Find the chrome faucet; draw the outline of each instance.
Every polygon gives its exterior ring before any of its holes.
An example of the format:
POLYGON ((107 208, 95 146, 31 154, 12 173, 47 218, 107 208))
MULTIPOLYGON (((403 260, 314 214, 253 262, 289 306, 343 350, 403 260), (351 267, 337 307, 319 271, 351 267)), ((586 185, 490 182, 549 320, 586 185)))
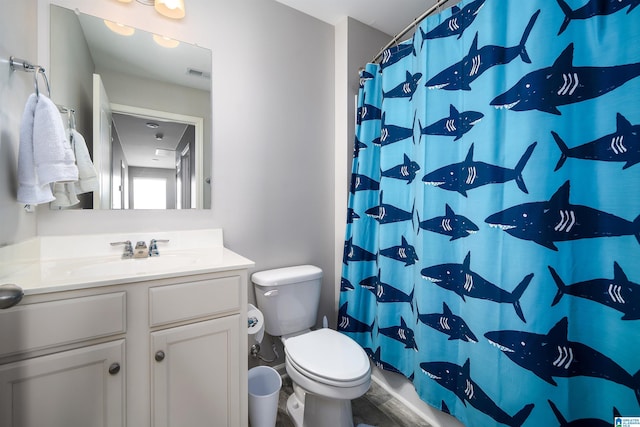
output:
POLYGON ((149 256, 151 257, 155 256, 159 256, 159 252, 158 248, 157 243, 164 243, 169 242, 169 239, 151 239, 149 246, 149 256))
POLYGON ((133 249, 131 241, 127 240, 128 241, 116 242, 110 242, 111 246, 122 245, 124 245, 124 250, 122 255, 122 259, 129 259, 133 257, 133 249))

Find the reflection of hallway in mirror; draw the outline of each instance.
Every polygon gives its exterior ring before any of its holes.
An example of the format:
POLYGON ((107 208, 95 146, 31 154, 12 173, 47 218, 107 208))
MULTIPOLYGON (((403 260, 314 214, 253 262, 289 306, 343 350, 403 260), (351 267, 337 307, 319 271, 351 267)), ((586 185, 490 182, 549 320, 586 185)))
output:
POLYGON ((113 150, 111 174, 112 186, 112 209, 188 209, 196 207, 196 181, 195 172, 197 168, 194 155, 196 151, 195 141, 196 128, 193 124, 170 120, 165 117, 152 116, 148 110, 146 114, 123 113, 116 109, 112 114, 114 131, 112 140, 113 150), (118 187, 122 185, 122 192, 117 192, 118 187), (118 207, 119 196, 123 200, 118 207), (155 193, 156 199, 151 199, 155 193))

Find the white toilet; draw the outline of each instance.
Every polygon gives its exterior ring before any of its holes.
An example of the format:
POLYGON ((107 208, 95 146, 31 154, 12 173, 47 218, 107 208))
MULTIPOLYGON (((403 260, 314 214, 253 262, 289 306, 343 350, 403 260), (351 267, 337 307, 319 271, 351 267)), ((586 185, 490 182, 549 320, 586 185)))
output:
POLYGON ((281 338, 284 344, 286 371, 293 381, 294 392, 287 401, 287 410, 296 427, 353 427, 351 400, 360 397, 369 389, 371 378, 369 359, 364 351, 355 341, 343 334, 328 328, 310 331, 316 321, 321 288, 322 270, 316 266, 305 265, 257 272, 252 275, 258 307, 264 315, 266 333, 281 338))

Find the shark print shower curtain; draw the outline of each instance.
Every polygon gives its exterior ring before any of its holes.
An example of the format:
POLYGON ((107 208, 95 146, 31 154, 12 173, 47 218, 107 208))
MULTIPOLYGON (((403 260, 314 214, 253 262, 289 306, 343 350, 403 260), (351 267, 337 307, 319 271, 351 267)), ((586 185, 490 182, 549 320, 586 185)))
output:
POLYGON ((378 368, 408 377, 424 401, 454 416, 467 426, 612 426, 615 416, 640 416, 640 82, 640 0, 472 0, 428 18, 419 24, 412 39, 385 50, 380 64, 369 64, 362 70, 337 329, 360 343, 378 368))

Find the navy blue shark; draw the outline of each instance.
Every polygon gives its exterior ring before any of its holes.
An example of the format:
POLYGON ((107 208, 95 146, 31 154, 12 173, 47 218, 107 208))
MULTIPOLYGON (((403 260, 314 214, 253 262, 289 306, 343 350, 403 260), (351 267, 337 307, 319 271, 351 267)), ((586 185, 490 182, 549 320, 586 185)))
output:
POLYGON ((349 261, 377 261, 377 255, 366 250, 352 243, 353 238, 350 238, 345 242, 344 246, 343 261, 347 266, 349 261))
POLYGON ((425 40, 432 39, 443 38, 457 35, 459 40, 461 38, 464 31, 472 24, 480 10, 483 7, 486 0, 476 0, 467 4, 461 9, 457 6, 452 6, 452 16, 427 33, 426 33, 420 28, 422 39, 422 46, 425 40))
POLYGON ((410 212, 405 211, 392 205, 383 203, 383 193, 381 190, 380 195, 380 204, 366 210, 365 214, 379 222, 381 224, 385 224, 406 221, 411 220, 413 223, 413 215, 414 209, 410 212))
POLYGON ((616 121, 616 132, 602 137, 598 139, 573 148, 568 148, 565 143, 558 134, 552 131, 551 133, 562 153, 560 158, 554 170, 558 171, 569 157, 580 159, 610 162, 626 162, 622 169, 624 170, 640 162, 640 125, 633 125, 621 114, 617 112, 616 121))
POLYGON ((366 103, 366 93, 363 98, 363 105, 358 108, 357 115, 357 124, 360 125, 364 121, 373 120, 377 120, 381 119, 382 115, 382 110, 374 105, 366 103))
POLYGON ((360 73, 359 87, 362 89, 367 81, 373 79, 375 76, 367 71, 366 70, 362 70, 360 73))
POLYGON ((360 219, 360 216, 355 212, 353 208, 348 208, 347 213, 347 224, 351 224, 356 220, 360 219))
POLYGON ((534 404, 527 404, 517 413, 512 417, 499 407, 495 403, 470 376, 470 362, 468 358, 464 365, 460 366, 449 362, 428 362, 420 363, 421 370, 432 379, 442 386, 456 395, 463 403, 466 407, 467 402, 476 409, 484 413, 498 422, 511 427, 520 427, 527 419, 534 407, 534 404))
POLYGON ((441 402, 441 411, 448 414, 452 414, 451 413, 445 401, 443 399, 441 402))
MULTIPOLYGON (((413 128, 405 128, 400 126, 387 124, 386 121, 386 113, 382 113, 381 133, 379 141, 380 146, 386 146, 409 138, 413 138, 413 128)), ((415 113, 414 115, 414 123, 415 121, 415 113)), ((374 140, 374 145, 376 142, 374 140)))
POLYGON ((493 331, 485 333, 485 337, 515 363, 552 385, 558 386, 553 377, 560 377, 565 378, 583 376, 605 379, 630 388, 634 391, 636 398, 640 404, 640 371, 633 376, 608 357, 594 349, 580 342, 568 341, 568 318, 564 317, 545 335, 522 331, 508 330, 493 331))
POLYGON ((380 65, 381 71, 388 67, 400 61, 404 58, 412 55, 416 57, 416 52, 412 42, 410 43, 405 43, 395 46, 389 48, 385 50, 382 54, 380 65))
POLYGON ((425 220, 420 222, 418 217, 419 224, 418 235, 420 229, 445 235, 451 237, 450 241, 451 241, 466 237, 478 231, 480 229, 471 220, 461 215, 456 215, 447 203, 445 209, 445 216, 440 216, 425 220))
POLYGON ((483 278, 478 274, 470 270, 470 251, 466 256, 462 264, 447 263, 428 267, 421 270, 421 274, 423 278, 447 290, 453 291, 457 294, 465 301, 465 297, 468 297, 487 300, 499 303, 507 303, 512 304, 516 313, 521 320, 526 323, 526 321, 520 305, 520 299, 533 277, 533 273, 526 276, 517 286, 513 292, 509 292, 502 289, 483 278))
POLYGON ((415 93, 419 82, 422 77, 422 73, 411 74, 411 73, 407 71, 405 81, 401 83, 391 90, 387 92, 383 92, 383 98, 409 98, 411 101, 415 93))
POLYGON ((378 270, 378 275, 366 277, 359 282, 360 287, 364 289, 368 290, 375 294, 375 292, 380 282, 380 270, 378 270))
POLYGON ((378 281, 375 287, 372 291, 375 295, 378 303, 409 303, 413 309, 413 303, 414 291, 412 290, 410 294, 406 294, 395 287, 391 285, 378 281))
POLYGON ((447 117, 439 120, 434 123, 423 128, 420 122, 419 123, 422 135, 455 136, 454 141, 459 140, 465 134, 471 130, 473 126, 479 122, 484 116, 482 113, 474 111, 465 111, 461 113, 452 105, 450 105, 450 115, 447 117))
POLYGON ((342 292, 351 291, 355 289, 353 285, 350 282, 350 281, 343 277, 341 277, 340 292, 342 292))
POLYGON ((537 110, 557 115, 562 115, 557 107, 581 102, 599 97, 616 89, 636 77, 640 76, 640 63, 629 64, 606 67, 577 67, 573 65, 573 55, 574 47, 572 42, 560 55, 551 67, 536 70, 524 76, 509 90, 493 99, 490 104, 498 108, 504 108, 516 111, 524 111, 537 110))
POLYGON ((548 201, 526 203, 509 208, 491 215, 484 221, 492 226, 500 228, 516 238, 532 241, 555 251, 559 250, 554 243, 581 239, 633 235, 640 242, 640 215, 632 222, 616 216, 612 214, 581 205, 569 204, 570 182, 566 181, 548 201))
POLYGON ((364 323, 348 314, 348 302, 346 302, 339 308, 338 319, 338 330, 342 332, 353 333, 372 333, 373 329, 373 323, 370 325, 364 323))
POLYGON ((404 345, 406 349, 413 349, 416 351, 418 351, 414 336, 414 331, 408 327, 406 323, 402 317, 400 317, 401 323, 399 326, 394 326, 386 328, 379 328, 379 333, 400 342, 404 345))
POLYGON ((418 321, 419 321, 432 328, 449 336, 449 340, 461 340, 467 342, 477 343, 478 340, 466 323, 462 317, 453 314, 447 304, 443 302, 443 313, 424 314, 420 314, 418 309, 418 321))
POLYGON ((411 184, 420 169, 419 163, 412 161, 405 153, 404 155, 403 163, 395 166, 387 170, 381 172, 381 176, 396 179, 402 180, 406 180, 407 184, 411 184))
POLYGON ((556 305, 565 294, 587 299, 604 305, 610 307, 623 313, 622 320, 636 320, 640 319, 640 285, 629 281, 626 275, 617 262, 614 262, 614 279, 601 278, 580 282, 567 286, 552 267, 548 267, 553 278, 558 288, 557 293, 551 305, 556 305))
POLYGON ((414 265, 419 259, 416 251, 414 246, 410 245, 407 241, 403 235, 400 246, 394 246, 384 249, 380 250, 380 255, 391 258, 404 263, 405 267, 410 265, 414 265))
POLYGON ((380 187, 380 183, 366 175, 354 173, 351 178, 350 192, 353 194, 358 191, 374 190, 378 191, 380 187))
POLYGON ((565 18, 559 30, 558 35, 562 34, 573 19, 588 19, 592 17, 612 14, 629 6, 627 13, 628 14, 640 4, 640 0, 590 0, 583 6, 573 11, 570 6, 563 0, 557 0, 565 16, 565 18))
POLYGON ((406 375, 391 364, 382 360, 381 357, 381 350, 379 346, 371 357, 377 367, 385 371, 392 372, 406 376, 406 375))
POLYGON ((467 191, 488 184, 505 183, 514 179, 519 189, 525 193, 529 193, 523 179, 522 174, 523 170, 532 154, 537 142, 533 142, 527 149, 514 169, 510 169, 473 160, 473 154, 474 146, 472 144, 464 161, 462 162, 442 167, 424 176, 422 180, 425 184, 434 186, 446 190, 459 192, 463 196, 467 197, 467 191))
MULTIPOLYGON (((548 400, 548 402, 561 427, 611 427, 612 425, 611 421, 606 421, 599 419, 594 418, 590 418, 580 419, 569 422, 566 419, 551 400, 548 400)), ((621 416, 619 412, 614 406, 613 414, 613 418, 621 416)))
POLYGON ((500 65, 506 65, 519 56, 524 63, 532 63, 526 50, 525 45, 540 11, 538 10, 532 17, 529 22, 518 45, 511 47, 504 47, 493 45, 488 45, 478 49, 478 34, 476 33, 471 47, 467 55, 459 62, 450 66, 427 81, 426 86, 431 89, 460 90, 471 90, 470 84, 486 71, 491 68, 500 65))
POLYGON ((354 151, 353 156, 354 158, 358 158, 361 151, 367 148, 367 144, 366 144, 362 142, 356 137, 354 141, 354 151))

